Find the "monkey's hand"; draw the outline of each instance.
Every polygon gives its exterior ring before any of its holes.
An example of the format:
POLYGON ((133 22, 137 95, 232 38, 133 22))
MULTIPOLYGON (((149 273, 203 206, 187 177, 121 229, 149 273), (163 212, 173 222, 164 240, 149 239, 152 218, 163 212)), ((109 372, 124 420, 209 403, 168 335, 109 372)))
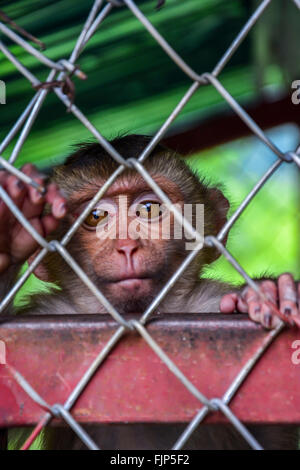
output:
MULTIPOLYGON (((0 183, 16 205, 22 212, 26 218, 41 236, 46 236, 57 228, 60 219, 66 215, 67 209, 66 200, 60 193, 56 184, 50 183, 46 188, 46 192, 43 196, 35 189, 31 186, 25 184, 14 176, 7 172, 1 170, 0 175, 0 183), (46 202, 51 206, 51 213, 44 215, 43 212, 46 202)), ((13 265, 18 265, 27 260, 30 255, 33 254, 38 247, 37 243, 22 225, 18 221, 0 198, 0 274, 13 265)), ((38 183, 42 185, 45 178, 32 164, 27 164, 21 169, 24 173, 32 178, 38 183)))
POLYGON ((295 283, 291 274, 286 273, 279 276, 278 281, 266 280, 259 282, 262 293, 267 302, 255 291, 249 287, 245 287, 241 293, 232 293, 224 295, 220 302, 220 309, 221 313, 228 313, 241 312, 248 313, 250 317, 253 321, 258 322, 268 329, 273 328, 280 322, 279 317, 270 304, 273 304, 281 312, 288 322, 300 325, 300 282, 295 283))

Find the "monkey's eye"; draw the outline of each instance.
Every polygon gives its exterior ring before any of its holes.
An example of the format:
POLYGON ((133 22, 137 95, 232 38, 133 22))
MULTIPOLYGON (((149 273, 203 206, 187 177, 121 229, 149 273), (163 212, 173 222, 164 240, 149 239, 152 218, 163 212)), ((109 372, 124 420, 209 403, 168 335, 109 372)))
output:
POLYGON ((92 210, 88 216, 86 218, 84 222, 88 227, 95 227, 100 223, 104 221, 108 216, 108 211, 105 211, 101 209, 97 209, 92 210))
POLYGON ((157 218, 161 216, 162 215, 161 204, 156 201, 148 201, 139 204, 136 211, 136 216, 145 219, 149 220, 157 218))

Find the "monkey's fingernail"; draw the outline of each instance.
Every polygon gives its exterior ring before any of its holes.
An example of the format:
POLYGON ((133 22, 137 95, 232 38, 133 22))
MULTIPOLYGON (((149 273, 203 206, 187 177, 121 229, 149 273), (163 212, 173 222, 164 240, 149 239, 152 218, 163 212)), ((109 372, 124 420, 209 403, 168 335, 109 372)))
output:
POLYGON ((265 315, 264 313, 263 321, 265 325, 265 326, 269 328, 271 326, 272 318, 271 314, 270 313, 266 313, 265 315))
POLYGON ((261 307, 260 306, 256 306, 254 310, 254 313, 259 313, 261 311, 261 307))
POLYGON ((59 207, 58 208, 58 215, 61 216, 65 215, 67 208, 67 207, 66 203, 61 203, 59 207))
POLYGON ((39 192, 35 190, 33 193, 33 196, 32 196, 34 203, 40 203, 42 201, 43 197, 39 192))
POLYGON ((286 316, 290 316, 292 312, 291 308, 287 307, 284 309, 284 313, 286 316))

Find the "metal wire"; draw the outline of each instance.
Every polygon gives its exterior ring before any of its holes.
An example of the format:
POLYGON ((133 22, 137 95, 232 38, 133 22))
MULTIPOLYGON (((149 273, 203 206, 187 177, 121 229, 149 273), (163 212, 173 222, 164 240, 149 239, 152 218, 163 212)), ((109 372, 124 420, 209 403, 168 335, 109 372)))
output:
MULTIPOLYGON (((119 167, 105 183, 61 239, 48 243, 26 219, 4 189, 0 186, 0 196, 21 224, 39 244, 41 250, 35 259, 6 295, 0 305, 0 312, 4 311, 24 283, 50 250, 55 251, 61 255, 91 292, 120 325, 102 350, 83 375, 64 404, 49 405, 33 388, 22 374, 8 366, 15 379, 31 398, 43 408, 46 412, 22 448, 28 449, 40 432, 54 417, 62 419, 69 425, 89 449, 98 450, 99 448, 71 415, 70 411, 85 388, 103 362, 129 329, 134 329, 149 345, 169 369, 193 395, 197 397, 204 405, 190 423, 174 445, 172 449, 181 449, 188 439, 208 413, 220 410, 253 448, 261 449, 260 445, 233 413, 229 407, 229 403, 265 351, 282 330, 284 326, 282 322, 272 331, 267 333, 255 353, 243 367, 222 398, 207 399, 179 369, 153 339, 146 329, 148 319, 185 270, 202 248, 203 244, 215 247, 245 279, 248 285, 259 292, 259 288, 221 242, 251 201, 277 170, 283 162, 293 162, 300 167, 300 147, 288 153, 283 152, 268 138, 264 132, 236 101, 220 82, 217 77, 264 12, 271 0, 262 1, 220 59, 212 71, 199 73, 192 69, 177 53, 149 21, 133 0, 125 0, 121 2, 111 1, 103 6, 103 0, 95 0, 68 60, 64 59, 54 62, 37 50, 7 26, 0 22, 0 31, 51 70, 46 81, 51 82, 58 73, 57 79, 62 80, 68 73, 73 72, 80 78, 85 78, 85 73, 74 66, 75 62, 106 17, 116 7, 127 7, 169 57, 193 83, 138 158, 126 160, 121 156, 59 87, 52 87, 55 94, 73 114, 92 134, 115 161, 119 163, 119 167), (146 170, 143 163, 168 130, 175 119, 201 85, 212 85, 257 137, 277 156, 277 160, 265 173, 249 193, 232 216, 224 225, 216 237, 211 235, 204 237, 193 228, 191 224, 171 207, 169 199, 146 170), (139 321, 135 320, 126 321, 92 282, 68 252, 67 245, 90 211, 126 167, 135 169, 146 181, 153 190, 170 208, 179 222, 197 242, 196 248, 186 258, 142 315, 139 321)), ((0 164, 2 168, 40 191, 43 189, 31 178, 18 169, 14 165, 35 120, 50 89, 39 89, 0 145, 0 154, 3 152, 20 130, 20 134, 9 158, 8 162, 0 155, 0 164)), ((7 58, 32 85, 37 86, 40 82, 10 51, 1 40, 0 49, 7 58)), ((299 7, 299 0, 292 1, 299 7)))

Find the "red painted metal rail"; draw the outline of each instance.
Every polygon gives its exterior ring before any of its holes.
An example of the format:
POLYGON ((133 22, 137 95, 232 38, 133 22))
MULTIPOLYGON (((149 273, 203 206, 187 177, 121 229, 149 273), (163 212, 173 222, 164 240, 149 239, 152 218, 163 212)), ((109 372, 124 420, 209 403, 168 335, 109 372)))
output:
MULTIPOLYGON (((79 398, 72 409, 72 415, 80 422, 190 422, 202 405, 167 368, 137 332, 126 334, 108 356, 79 398)), ((71 392, 88 367, 117 329, 117 325, 110 317, 102 315, 91 315, 69 316, 2 318, 0 324, 0 340, 5 343, 6 362, 20 372, 45 401, 51 404, 64 403, 71 392)), ((173 361, 200 391, 209 398, 221 397, 247 361, 259 347, 267 333, 263 328, 251 322, 243 315, 224 316, 218 315, 189 315, 159 315, 149 322, 146 329, 173 361)), ((232 410, 241 421, 252 423, 300 423, 300 364, 293 363, 292 356, 295 352, 291 345, 300 338, 299 329, 285 329, 269 347, 240 388, 230 404, 232 410)), ((0 427, 35 424, 44 416, 45 410, 35 403, 14 379, 6 365, 2 364, 0 368, 0 427)), ((218 412, 208 415, 207 420, 211 422, 224 421, 224 416, 218 412)))

